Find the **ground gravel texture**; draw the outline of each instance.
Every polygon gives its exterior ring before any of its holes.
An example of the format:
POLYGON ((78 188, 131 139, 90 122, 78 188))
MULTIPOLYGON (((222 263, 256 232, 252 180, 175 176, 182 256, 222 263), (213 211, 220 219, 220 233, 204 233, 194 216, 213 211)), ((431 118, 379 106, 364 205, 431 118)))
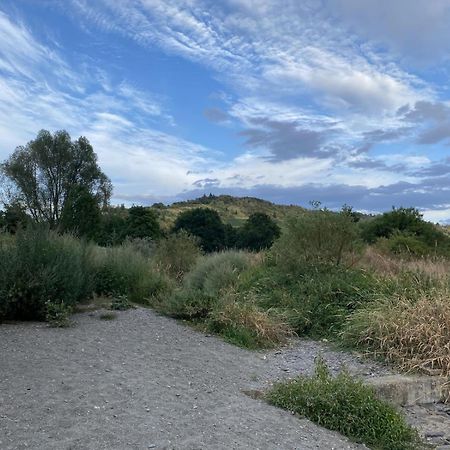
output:
MULTIPOLYGON (((1 450, 20 449, 62 450, 67 449, 235 449, 347 449, 366 448, 352 443, 341 436, 246 395, 246 390, 265 387, 274 379, 311 371, 317 352, 324 352, 332 367, 340 365, 339 355, 321 344, 301 340, 292 348, 277 352, 250 352, 228 344, 213 336, 207 336, 168 318, 162 317, 149 310, 139 308, 119 313, 114 321, 99 320, 100 312, 78 314, 74 317, 75 326, 65 329, 52 329, 41 323, 0 324, 0 446, 1 450)), ((356 370, 367 373, 375 370, 350 356, 345 356, 356 370)))

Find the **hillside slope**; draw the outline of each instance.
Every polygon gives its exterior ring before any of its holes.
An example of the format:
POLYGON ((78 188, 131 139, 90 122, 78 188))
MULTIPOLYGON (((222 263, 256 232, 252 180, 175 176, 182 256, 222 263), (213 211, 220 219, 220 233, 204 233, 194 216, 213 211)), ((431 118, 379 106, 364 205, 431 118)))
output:
POLYGON ((161 222, 161 226, 165 229, 169 229, 179 214, 188 210, 201 207, 210 208, 216 210, 224 222, 233 226, 240 226, 252 213, 261 212, 266 214, 280 222, 291 212, 296 211, 306 211, 301 207, 293 205, 278 205, 265 200, 251 197, 235 197, 226 195, 215 196, 211 195, 202 197, 197 199, 174 203, 168 206, 156 203, 152 208, 157 209, 161 222))

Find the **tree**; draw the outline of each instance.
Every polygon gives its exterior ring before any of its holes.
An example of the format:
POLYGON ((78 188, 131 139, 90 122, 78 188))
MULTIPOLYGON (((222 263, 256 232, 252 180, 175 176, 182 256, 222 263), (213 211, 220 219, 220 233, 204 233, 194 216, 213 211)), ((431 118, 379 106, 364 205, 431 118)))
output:
POLYGON ((157 215, 152 209, 141 206, 132 206, 129 210, 126 222, 126 236, 132 238, 146 238, 157 239, 161 237, 161 231, 157 215))
POLYGON ((30 220, 29 216, 26 213, 21 205, 16 203, 12 203, 7 205, 4 211, 0 213, 0 231, 5 231, 10 233, 15 234, 18 230, 26 228, 30 220))
POLYGON ((255 251, 259 251, 271 247, 275 239, 280 236, 280 229, 274 220, 264 213, 255 213, 251 215, 239 231, 238 243, 240 247, 255 251))
POLYGON ((84 186, 76 186, 71 189, 63 208, 61 216, 61 220, 60 227, 61 231, 69 231, 81 237, 85 237, 93 240, 98 236, 101 220, 101 211, 97 200, 91 192, 84 186))
POLYGON ((201 248, 206 252, 210 252, 222 250, 225 246, 225 227, 217 212, 208 208, 195 208, 184 212, 179 215, 176 220, 173 229, 174 233, 184 229, 190 234, 199 238, 201 248))
POLYGON ((66 130, 58 131, 53 134, 45 130, 41 130, 35 140, 30 141, 27 145, 17 147, 13 153, 0 167, 0 171, 11 184, 13 188, 12 197, 14 201, 24 206, 35 222, 47 222, 52 229, 59 226, 63 209, 72 189, 82 187, 95 197, 98 205, 107 205, 113 188, 110 181, 97 164, 97 157, 86 137, 81 137, 73 142, 66 130))

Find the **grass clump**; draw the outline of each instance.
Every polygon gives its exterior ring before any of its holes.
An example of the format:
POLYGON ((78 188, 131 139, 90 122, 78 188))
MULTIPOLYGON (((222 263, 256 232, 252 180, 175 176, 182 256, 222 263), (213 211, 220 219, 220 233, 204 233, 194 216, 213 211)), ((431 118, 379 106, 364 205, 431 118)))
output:
POLYGON ((223 336, 227 341, 239 346, 252 349, 261 348, 271 348, 286 343, 287 339, 293 335, 292 329, 279 318, 270 314, 251 303, 240 303, 233 301, 229 301, 212 311, 208 320, 208 325, 210 330, 223 336))
POLYGON ((107 248, 96 247, 94 256, 92 260, 93 271, 95 275, 95 294, 102 296, 109 296, 114 298, 122 296, 126 296, 130 302, 153 305, 152 304, 171 291, 171 284, 169 279, 161 273, 154 269, 150 259, 146 258, 141 252, 136 251, 134 247, 128 243, 121 245, 122 246, 107 248))
POLYGON ((266 397, 269 402, 307 418, 321 426, 338 432, 354 440, 362 442, 374 448, 382 450, 410 450, 421 447, 416 431, 409 426, 393 406, 377 398, 373 389, 354 379, 347 372, 342 372, 335 377, 331 376, 327 367, 323 360, 319 359, 316 364, 315 373, 312 377, 301 376, 290 381, 277 384, 268 393, 266 397))
POLYGON ((117 318, 117 314, 114 312, 107 312, 99 314, 99 318, 100 320, 109 321, 114 320, 117 318))
POLYGON ((154 257, 154 261, 159 269, 173 278, 180 282, 184 276, 195 264, 201 254, 197 239, 191 236, 183 230, 170 235, 166 238, 159 241, 154 257))
POLYGON ((250 266, 251 262, 251 255, 244 252, 228 251, 205 256, 199 259, 191 271, 185 276, 182 286, 171 296, 169 300, 161 305, 164 312, 175 317, 188 319, 199 318, 206 318, 219 303, 226 291, 236 285, 242 272, 250 266))
POLYGON ((414 299, 402 297, 392 297, 383 299, 358 311, 350 317, 341 337, 347 345, 365 349, 371 356, 380 357, 397 364, 402 368, 408 370, 434 369, 439 370, 443 375, 450 376, 450 313, 449 290, 422 293, 418 299, 414 299))
POLYGON ((56 302, 48 301, 46 305, 47 306, 46 321, 50 327, 59 328, 63 328, 71 326, 70 316, 73 312, 71 307, 67 305, 63 302, 56 302))

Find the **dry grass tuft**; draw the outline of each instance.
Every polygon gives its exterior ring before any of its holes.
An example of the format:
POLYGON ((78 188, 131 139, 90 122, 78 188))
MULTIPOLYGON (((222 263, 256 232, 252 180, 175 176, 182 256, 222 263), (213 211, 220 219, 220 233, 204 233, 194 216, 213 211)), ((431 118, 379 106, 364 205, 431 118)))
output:
POLYGON ((295 334, 289 325, 277 318, 273 317, 266 311, 260 309, 252 303, 240 303, 233 301, 229 301, 224 303, 221 307, 212 313, 210 317, 210 323, 213 330, 218 332, 223 335, 228 337, 236 343, 246 347, 273 347, 287 342, 288 338, 295 334))
POLYGON ((376 303, 356 312, 349 320, 346 329, 341 335, 346 343, 365 348, 372 356, 381 357, 397 364, 402 368, 408 370, 436 370, 443 375, 450 376, 450 294, 448 290, 422 295, 417 301, 406 300, 402 298, 385 300, 376 303))
POLYGON ((358 266, 373 271, 380 276, 394 278, 406 272, 413 273, 422 274, 434 280, 442 282, 447 282, 450 274, 450 260, 443 258, 436 257, 424 258, 413 258, 405 259, 385 254, 372 247, 368 247, 358 262, 358 266))

